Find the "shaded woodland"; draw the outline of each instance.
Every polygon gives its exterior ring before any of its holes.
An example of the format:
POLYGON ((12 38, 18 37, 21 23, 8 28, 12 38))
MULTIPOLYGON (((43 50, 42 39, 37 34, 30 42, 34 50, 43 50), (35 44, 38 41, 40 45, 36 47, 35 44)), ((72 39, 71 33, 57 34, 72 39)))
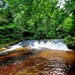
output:
POLYGON ((11 44, 14 42, 21 41, 21 40, 36 39, 64 39, 64 41, 68 46, 69 47, 75 49, 75 0, 69 0, 67 1, 65 0, 65 3, 63 8, 60 8, 60 6, 57 6, 58 2, 58 0, 2 0, 3 4, 0 4, 0 45, 3 46, 8 43, 11 44), (4 6, 7 4, 7 7, 4 6))

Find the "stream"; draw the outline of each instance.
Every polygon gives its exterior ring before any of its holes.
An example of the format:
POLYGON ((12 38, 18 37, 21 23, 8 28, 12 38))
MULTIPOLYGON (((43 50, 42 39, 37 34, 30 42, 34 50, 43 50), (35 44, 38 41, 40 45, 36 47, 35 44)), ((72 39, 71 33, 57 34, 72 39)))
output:
POLYGON ((0 75, 75 75, 75 52, 72 50, 68 49, 68 46, 67 48, 66 44, 63 43, 62 39, 54 39, 52 40, 25 40, 18 43, 14 45, 7 47, 7 49, 0 51, 0 75))

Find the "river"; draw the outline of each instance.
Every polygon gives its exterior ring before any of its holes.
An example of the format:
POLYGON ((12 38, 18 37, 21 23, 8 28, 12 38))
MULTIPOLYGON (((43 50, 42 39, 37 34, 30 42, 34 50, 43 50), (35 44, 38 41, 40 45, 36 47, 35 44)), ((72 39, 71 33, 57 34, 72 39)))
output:
POLYGON ((67 46, 61 41, 63 40, 59 40, 55 39, 53 40, 25 40, 14 45, 8 47, 6 50, 0 51, 0 75, 75 75, 75 51, 71 50, 69 50, 67 46))

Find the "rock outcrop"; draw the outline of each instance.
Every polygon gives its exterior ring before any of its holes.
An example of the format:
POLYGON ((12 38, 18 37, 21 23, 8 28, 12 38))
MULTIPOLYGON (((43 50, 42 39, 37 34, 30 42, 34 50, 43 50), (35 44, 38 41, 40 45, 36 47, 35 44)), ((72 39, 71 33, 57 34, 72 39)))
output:
POLYGON ((22 49, 17 49, 13 51, 5 53, 0 55, 0 75, 75 75, 75 52, 73 51, 66 51, 60 50, 62 51, 58 50, 41 50, 37 51, 39 50, 35 50, 31 49, 33 50, 26 48, 20 48, 22 49))

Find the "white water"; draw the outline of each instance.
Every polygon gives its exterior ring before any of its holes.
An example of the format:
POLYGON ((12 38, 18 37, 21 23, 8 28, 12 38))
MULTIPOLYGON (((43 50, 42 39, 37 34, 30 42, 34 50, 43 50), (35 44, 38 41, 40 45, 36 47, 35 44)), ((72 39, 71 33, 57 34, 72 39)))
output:
POLYGON ((36 40, 33 44, 32 41, 29 45, 30 48, 35 49, 47 48, 50 49, 63 50, 69 50, 67 46, 66 47, 66 43, 65 45, 62 41, 58 40, 54 40, 50 41, 45 41, 47 42, 41 41, 40 43, 37 41, 36 40))
POLYGON ((2 51, 0 51, 0 54, 7 52, 9 52, 14 50, 18 48, 22 48, 23 47, 18 44, 10 46, 8 48, 2 51))
POLYGON ((20 42, 19 43, 8 47, 6 50, 0 51, 0 53, 11 51, 12 51, 18 48, 24 48, 22 47, 26 46, 30 49, 35 49, 39 50, 43 48, 51 49, 60 50, 69 50, 67 46, 65 46, 67 45, 63 43, 62 40, 58 39, 53 39, 55 40, 27 40, 20 42))

